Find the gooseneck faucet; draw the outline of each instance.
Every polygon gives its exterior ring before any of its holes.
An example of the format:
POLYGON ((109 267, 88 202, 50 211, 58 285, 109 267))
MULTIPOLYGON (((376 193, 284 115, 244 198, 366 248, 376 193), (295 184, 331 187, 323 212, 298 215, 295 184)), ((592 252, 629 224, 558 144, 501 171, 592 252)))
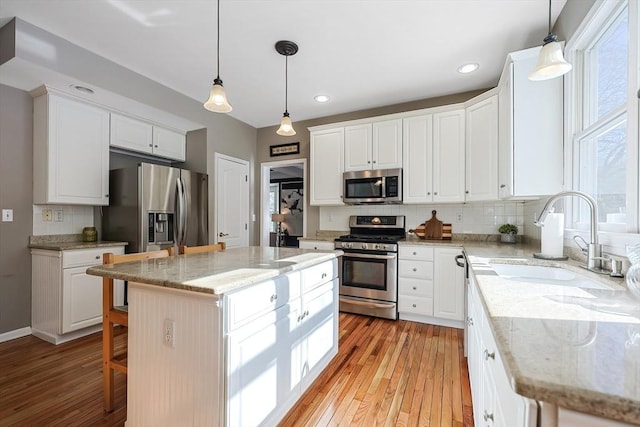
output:
POLYGON ((591 196, 585 193, 577 191, 563 191, 550 197, 538 218, 534 223, 538 227, 543 226, 546 218, 550 212, 553 205, 558 199, 568 196, 574 196, 579 197, 586 201, 590 209, 590 242, 587 247, 587 269, 595 271, 601 271, 602 247, 598 243, 597 229, 598 219, 598 209, 596 200, 591 196))

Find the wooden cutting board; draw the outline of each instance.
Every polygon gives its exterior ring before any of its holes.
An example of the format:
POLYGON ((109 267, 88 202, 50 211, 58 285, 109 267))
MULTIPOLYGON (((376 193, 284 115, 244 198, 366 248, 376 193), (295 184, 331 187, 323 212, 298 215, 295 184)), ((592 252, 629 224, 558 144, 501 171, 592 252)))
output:
POLYGON ((442 239, 443 225, 442 221, 438 220, 436 217, 436 210, 432 210, 432 218, 425 222, 425 239, 442 239))

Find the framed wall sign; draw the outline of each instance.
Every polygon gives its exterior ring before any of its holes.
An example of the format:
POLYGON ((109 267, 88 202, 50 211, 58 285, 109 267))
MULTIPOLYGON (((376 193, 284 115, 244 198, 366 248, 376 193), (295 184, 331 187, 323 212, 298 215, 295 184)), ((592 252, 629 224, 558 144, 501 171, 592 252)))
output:
POLYGON ((295 154, 299 154, 300 150, 300 142, 294 142, 292 143, 281 144, 275 145, 270 145, 270 157, 285 155, 295 154))

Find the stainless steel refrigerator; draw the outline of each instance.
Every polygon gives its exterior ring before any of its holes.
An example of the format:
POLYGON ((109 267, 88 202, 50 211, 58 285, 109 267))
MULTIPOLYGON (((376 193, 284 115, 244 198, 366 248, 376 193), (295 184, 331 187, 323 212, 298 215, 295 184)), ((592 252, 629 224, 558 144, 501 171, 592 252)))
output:
POLYGON ((183 245, 194 246, 208 244, 208 175, 166 166, 142 163, 134 167, 110 170, 110 203, 108 207, 103 208, 102 231, 104 240, 127 241, 126 253, 142 252, 183 245))

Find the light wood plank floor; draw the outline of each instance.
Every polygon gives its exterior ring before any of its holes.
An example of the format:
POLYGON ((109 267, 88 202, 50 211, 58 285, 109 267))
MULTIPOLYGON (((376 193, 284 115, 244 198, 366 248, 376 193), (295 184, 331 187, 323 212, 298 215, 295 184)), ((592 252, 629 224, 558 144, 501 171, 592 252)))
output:
MULTIPOLYGON (((341 313, 339 326, 340 336, 339 354, 282 422, 280 426, 372 426, 376 425, 399 426, 473 426, 466 360, 463 355, 461 330, 401 321, 391 321, 341 313)), ((44 426, 49 425, 88 426, 123 426, 126 415, 125 376, 116 373, 116 410, 109 415, 102 411, 101 337, 99 333, 57 346, 52 345, 31 336, 0 344, 0 426, 44 426)), ((118 334, 116 340, 122 345, 126 334, 118 334)))

